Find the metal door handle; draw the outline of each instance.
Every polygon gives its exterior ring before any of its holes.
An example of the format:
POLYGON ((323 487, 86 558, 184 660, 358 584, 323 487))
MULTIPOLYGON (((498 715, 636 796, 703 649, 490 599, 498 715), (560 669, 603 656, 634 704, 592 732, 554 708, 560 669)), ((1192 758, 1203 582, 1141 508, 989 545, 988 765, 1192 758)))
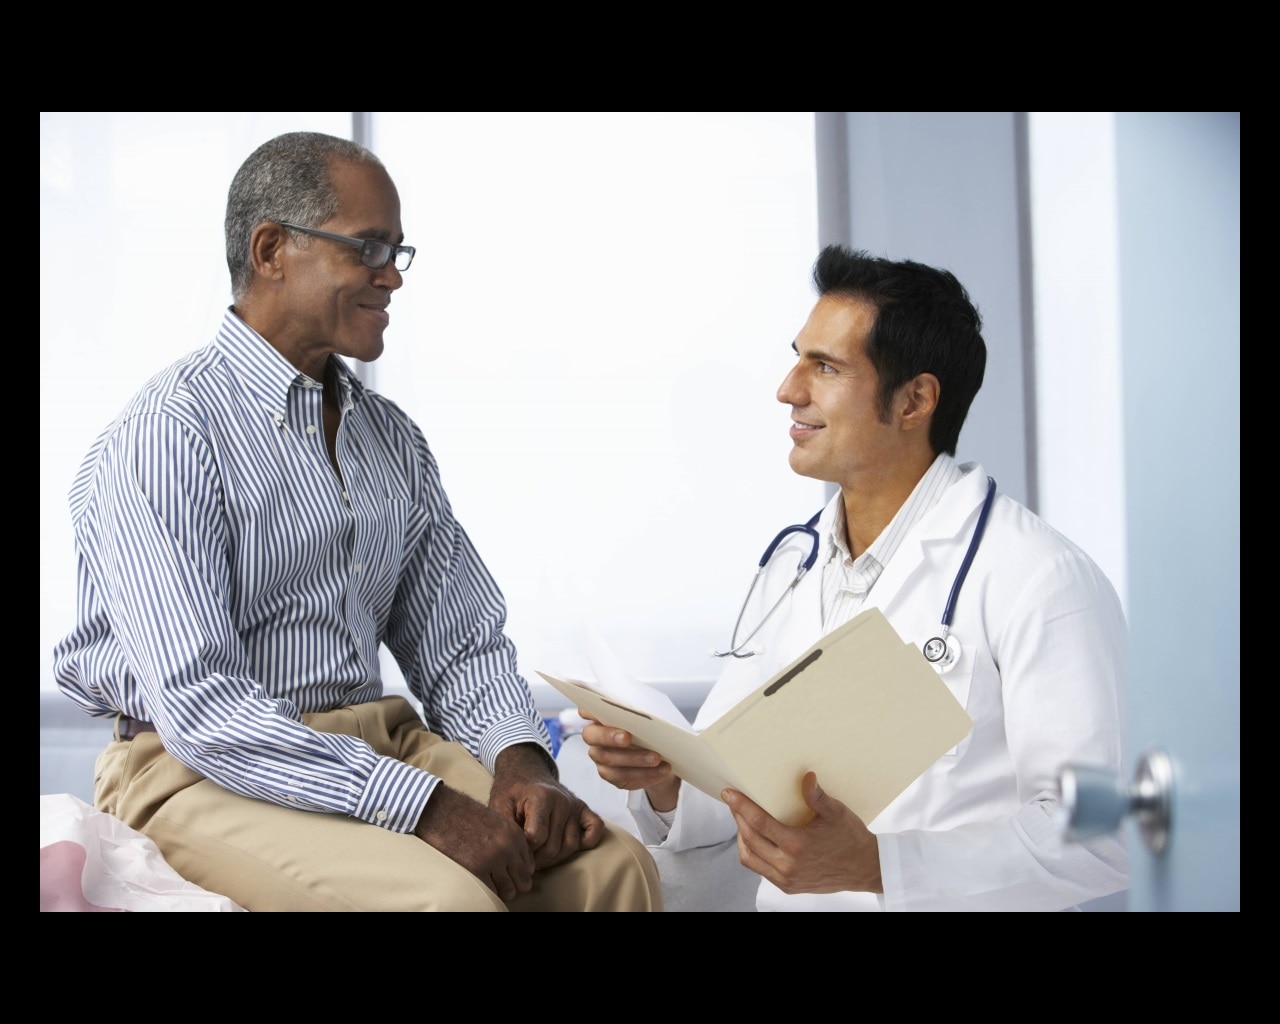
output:
POLYGON ((1134 782, 1127 787, 1106 770, 1070 764, 1063 768, 1059 777, 1059 787, 1064 815, 1062 825, 1064 839, 1074 841, 1115 831, 1128 814, 1134 815, 1147 849, 1154 854, 1161 854, 1167 845, 1170 826, 1173 782, 1172 762, 1162 750, 1150 750, 1139 759, 1134 782))

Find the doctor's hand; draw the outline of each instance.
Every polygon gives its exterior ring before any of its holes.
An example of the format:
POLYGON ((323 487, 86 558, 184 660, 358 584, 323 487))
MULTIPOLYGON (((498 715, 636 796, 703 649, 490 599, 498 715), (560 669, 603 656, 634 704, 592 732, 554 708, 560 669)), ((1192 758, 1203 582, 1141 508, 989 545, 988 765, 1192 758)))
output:
POLYGON ((848 891, 883 892, 877 841, 858 816, 839 801, 826 795, 819 786, 814 772, 806 773, 801 787, 805 801, 815 815, 803 826, 783 825, 740 792, 727 788, 721 795, 733 813, 738 831, 739 862, 788 894, 848 891))
POLYGON ((670 811, 676 807, 681 779, 673 773, 671 766, 654 751, 633 745, 631 734, 625 730, 604 725, 580 708, 578 714, 589 722, 583 729, 581 735, 590 758, 596 765, 597 772, 603 780, 622 790, 644 790, 652 807, 659 811, 670 811))

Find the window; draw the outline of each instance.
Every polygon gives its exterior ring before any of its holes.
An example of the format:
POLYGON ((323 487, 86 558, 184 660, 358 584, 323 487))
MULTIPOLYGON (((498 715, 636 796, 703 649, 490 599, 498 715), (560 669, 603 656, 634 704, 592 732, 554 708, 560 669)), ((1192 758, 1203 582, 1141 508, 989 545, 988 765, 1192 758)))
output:
POLYGON ((726 643, 756 560, 780 526, 809 518, 824 502, 822 483, 796 477, 787 465, 789 413, 774 394, 792 359, 791 344, 815 299, 808 277, 818 238, 812 113, 376 114, 372 142, 399 186, 406 239, 419 253, 392 305, 386 352, 371 368, 376 387, 411 410, 431 441, 455 509, 503 588, 523 673, 555 705, 563 699, 538 678, 535 670, 590 679, 580 629, 595 626, 637 677, 674 686, 711 682, 723 665, 708 650, 726 643))
MULTIPOLYGON (((822 484, 793 475, 787 465, 789 416, 773 395, 791 360, 790 344, 814 301, 807 275, 818 245, 812 113, 604 113, 490 114, 378 112, 370 116, 371 140, 400 188, 406 238, 419 252, 392 304, 386 354, 360 372, 419 421, 436 452, 454 507, 508 597, 510 627, 525 675, 539 688, 536 670, 583 676, 581 626, 595 626, 639 678, 674 684, 707 684, 721 668, 707 651, 725 643, 760 552, 780 526, 805 519, 824 502, 822 484)), ((65 257, 41 266, 41 610, 42 686, 52 688, 51 651, 74 615, 74 561, 66 495, 79 459, 144 378, 209 339, 230 297, 221 233, 226 191, 234 171, 255 146, 282 131, 310 129, 350 136, 352 113, 45 113, 41 113, 41 224, 43 249, 65 257)))

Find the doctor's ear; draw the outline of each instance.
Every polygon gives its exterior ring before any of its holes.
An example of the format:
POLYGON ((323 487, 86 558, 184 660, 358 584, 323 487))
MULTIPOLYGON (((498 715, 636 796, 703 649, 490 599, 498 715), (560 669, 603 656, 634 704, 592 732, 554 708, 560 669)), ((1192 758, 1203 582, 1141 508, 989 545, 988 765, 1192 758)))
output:
POLYGON ((940 383, 932 373, 922 373, 913 378, 900 388, 898 396, 898 407, 900 419, 905 429, 913 429, 927 423, 936 408, 940 392, 940 383))

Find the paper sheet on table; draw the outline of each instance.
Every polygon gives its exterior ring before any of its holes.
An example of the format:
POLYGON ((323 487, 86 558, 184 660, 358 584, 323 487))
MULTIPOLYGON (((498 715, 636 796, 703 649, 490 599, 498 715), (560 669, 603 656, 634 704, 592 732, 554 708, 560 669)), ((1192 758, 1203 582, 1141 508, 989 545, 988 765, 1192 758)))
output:
POLYGON ((611 683, 620 682, 634 699, 640 685, 616 665, 609 669, 614 675, 590 685, 538 672, 543 679, 600 721, 630 731, 640 745, 659 751, 683 780, 718 798, 725 787, 738 789, 786 824, 800 824, 811 816, 800 791, 804 773, 814 770, 822 787, 869 823, 927 768, 968 734, 972 719, 914 645, 904 643, 879 609, 870 608, 832 632, 698 734, 665 695, 674 717, 650 696, 637 701, 613 692, 611 683))

